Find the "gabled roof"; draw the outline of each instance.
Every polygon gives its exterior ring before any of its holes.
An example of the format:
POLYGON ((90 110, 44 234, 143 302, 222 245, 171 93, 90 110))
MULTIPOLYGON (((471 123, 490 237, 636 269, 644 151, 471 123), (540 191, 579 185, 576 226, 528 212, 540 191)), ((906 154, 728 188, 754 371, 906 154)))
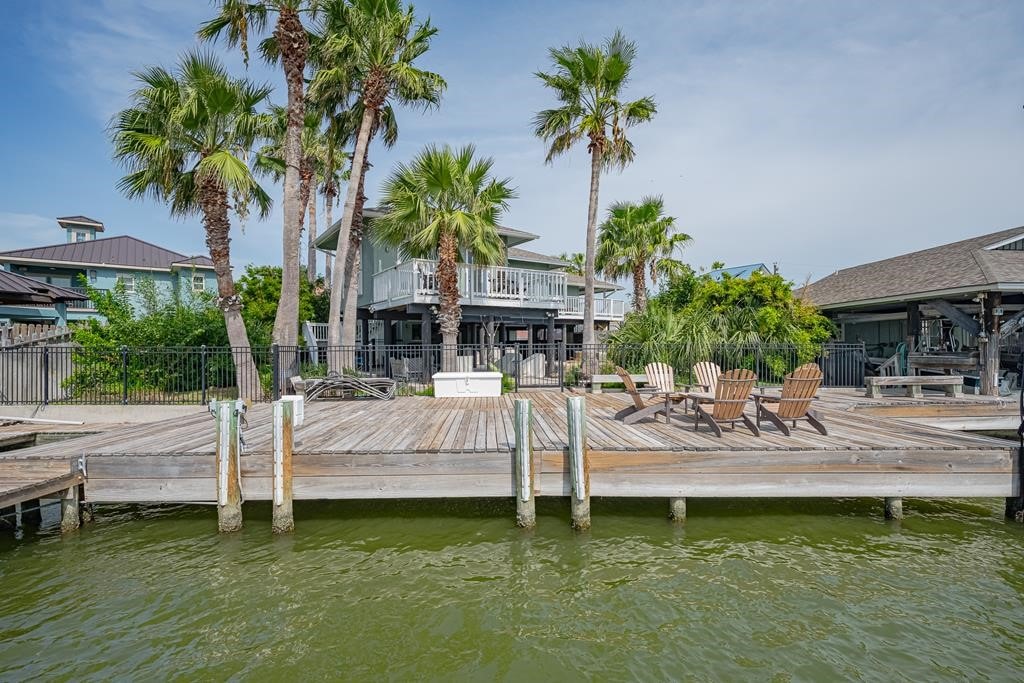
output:
POLYGON ((52 285, 0 269, 0 303, 15 304, 51 304, 72 301, 86 301, 87 296, 66 288, 52 285))
POLYGON ((102 222, 80 215, 59 217, 56 220, 60 226, 66 228, 70 225, 79 225, 93 228, 98 232, 104 232, 104 226, 102 222))
POLYGON ((720 280, 726 275, 731 277, 748 278, 755 272, 764 272, 769 273, 772 271, 763 263, 757 263, 740 266, 711 270, 706 274, 714 280, 720 280))
POLYGON ((0 252, 0 260, 30 262, 57 262, 88 266, 97 265, 153 270, 169 270, 182 264, 202 268, 212 268, 212 261, 206 256, 189 256, 163 248, 130 236, 116 236, 107 238, 0 252))
POLYGON ((545 264, 560 267, 566 267, 572 265, 558 258, 538 253, 515 247, 511 247, 507 249, 507 259, 512 260, 545 264))
POLYGON ((841 270, 805 287, 800 293, 822 308, 838 308, 870 303, 882 303, 924 300, 944 295, 1006 289, 1016 291, 1024 290, 1024 251, 1014 247, 1019 239, 1024 241, 1024 227, 1018 227, 971 238, 841 270))

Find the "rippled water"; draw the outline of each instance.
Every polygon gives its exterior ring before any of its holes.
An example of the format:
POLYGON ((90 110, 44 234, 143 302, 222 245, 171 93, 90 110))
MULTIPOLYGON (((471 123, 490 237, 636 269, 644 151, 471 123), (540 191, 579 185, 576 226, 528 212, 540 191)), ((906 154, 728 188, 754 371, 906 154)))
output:
POLYGON ((504 502, 296 504, 298 532, 288 537, 271 537, 268 506, 248 505, 245 531, 218 537, 212 508, 100 507, 96 523, 66 538, 48 529, 19 538, 0 532, 0 680, 25 679, 406 679, 558 680, 582 675, 611 679, 897 680, 976 679, 1019 680, 1024 669, 1024 529, 1002 519, 1002 502, 904 502, 908 518, 901 523, 881 520, 881 501, 692 501, 684 529, 666 522, 664 501, 594 500, 594 531, 580 536, 569 531, 567 504, 542 500, 537 532, 515 530, 512 505, 504 502))

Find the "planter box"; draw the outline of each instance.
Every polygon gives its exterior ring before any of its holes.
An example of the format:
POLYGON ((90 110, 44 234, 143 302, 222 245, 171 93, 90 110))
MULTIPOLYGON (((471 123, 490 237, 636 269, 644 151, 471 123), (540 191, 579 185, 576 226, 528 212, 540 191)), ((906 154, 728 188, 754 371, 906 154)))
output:
POLYGON ((434 391, 434 397, 442 398, 497 397, 501 395, 501 388, 502 372, 440 372, 433 375, 434 391))

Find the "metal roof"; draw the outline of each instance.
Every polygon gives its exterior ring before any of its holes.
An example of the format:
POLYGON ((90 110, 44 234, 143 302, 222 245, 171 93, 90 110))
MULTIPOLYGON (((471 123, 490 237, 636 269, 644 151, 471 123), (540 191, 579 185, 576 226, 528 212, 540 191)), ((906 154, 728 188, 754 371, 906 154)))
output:
POLYGON ((799 293, 823 308, 836 308, 868 303, 909 301, 933 298, 949 291, 998 291, 1008 284, 1011 291, 1020 291, 1024 278, 1024 251, 997 248, 1024 236, 1024 227, 1017 227, 853 267, 840 270, 803 288, 799 293))
POLYGON ((764 263, 757 263, 741 266, 731 267, 712 270, 708 272, 708 276, 715 280, 720 280, 726 275, 731 277, 748 278, 755 272, 762 271, 768 273, 772 272, 764 263))
POLYGON ((182 264, 204 268, 213 268, 213 262, 206 256, 189 256, 128 236, 116 236, 101 239, 44 246, 0 252, 0 260, 17 261, 34 261, 72 263, 89 266, 93 265, 116 266, 141 269, 168 270, 182 264))
POLYGON ((104 227, 103 222, 80 215, 72 216, 58 217, 56 220, 61 227, 68 227, 64 224, 78 225, 82 225, 94 228, 98 232, 104 232, 104 227))
POLYGON ((50 304, 71 301, 82 301, 87 300, 87 296, 72 290, 39 281, 0 269, 0 303, 13 304, 31 303, 36 304, 50 304))
POLYGON ((558 258, 519 248, 513 247, 507 248, 507 256, 509 260, 513 260, 545 264, 560 267, 566 267, 572 264, 558 258))

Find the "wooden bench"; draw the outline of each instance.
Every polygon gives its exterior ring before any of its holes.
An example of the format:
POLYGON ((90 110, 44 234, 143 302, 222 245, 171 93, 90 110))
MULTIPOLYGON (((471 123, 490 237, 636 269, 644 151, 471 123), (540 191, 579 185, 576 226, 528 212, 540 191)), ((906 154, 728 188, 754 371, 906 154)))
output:
POLYGON ((879 398, 883 395, 880 390, 884 387, 899 386, 906 387, 908 397, 922 397, 922 387, 926 386, 943 387, 947 396, 957 397, 962 395, 964 377, 956 375, 934 375, 930 376, 897 376, 865 377, 866 390, 866 396, 872 398, 879 398))
MULTIPOLYGON (((622 379, 616 374, 594 374, 590 379, 591 393, 599 394, 602 393, 602 385, 607 384, 622 383, 622 379)), ((648 384, 648 379, 646 374, 631 374, 630 376, 635 384, 648 384)))

